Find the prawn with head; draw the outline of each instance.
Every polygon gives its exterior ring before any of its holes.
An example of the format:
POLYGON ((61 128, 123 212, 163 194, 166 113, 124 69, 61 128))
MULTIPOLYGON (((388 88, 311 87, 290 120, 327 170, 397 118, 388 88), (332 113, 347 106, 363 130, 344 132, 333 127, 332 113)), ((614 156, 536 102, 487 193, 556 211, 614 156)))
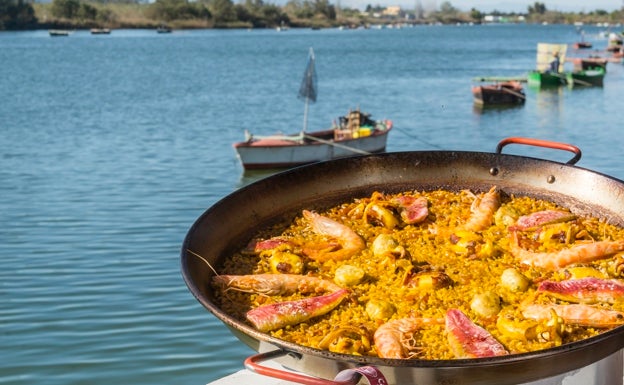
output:
POLYGON ((327 244, 311 243, 303 247, 304 254, 315 261, 322 262, 329 260, 344 260, 358 253, 366 247, 364 240, 353 230, 349 227, 339 222, 311 211, 303 210, 303 216, 308 222, 313 232, 319 235, 328 237, 331 240, 327 244))
POLYGON ((471 205, 471 214, 466 223, 459 227, 461 230, 470 231, 480 231, 485 229, 492 224, 496 211, 500 205, 500 195, 495 185, 489 191, 476 196, 475 197, 471 205))

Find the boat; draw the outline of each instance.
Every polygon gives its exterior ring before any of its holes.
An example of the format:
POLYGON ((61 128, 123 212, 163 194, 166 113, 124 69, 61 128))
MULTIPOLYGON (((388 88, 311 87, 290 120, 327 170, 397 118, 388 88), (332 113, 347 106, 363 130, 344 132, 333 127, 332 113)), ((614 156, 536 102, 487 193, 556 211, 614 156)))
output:
POLYGON ((90 33, 95 35, 98 34, 110 34, 111 30, 108 28, 92 28, 90 31, 90 33))
POLYGON ((610 33, 608 39, 608 44, 606 50, 610 52, 615 52, 620 50, 624 45, 624 40, 622 37, 615 33, 610 33))
POLYGON ((574 43, 574 49, 587 49, 592 48, 592 43, 583 41, 579 42, 574 43))
POLYGON ((285 135, 253 136, 248 133, 245 141, 234 143, 237 156, 245 170, 273 169, 283 169, 316 162, 358 155, 385 152, 387 137, 392 128, 392 122, 388 120, 375 121, 370 118, 371 115, 356 109, 339 118, 339 123, 326 130, 285 135))
POLYGON ((606 67, 609 60, 605 58, 595 57, 591 57, 584 58, 570 58, 574 65, 574 71, 577 71, 593 69, 598 67, 602 68, 606 71, 606 67))
POLYGON ((567 84, 567 79, 565 73, 542 72, 535 70, 529 72, 527 76, 527 83, 529 86, 546 87, 550 87, 559 86, 567 84))
POLYGON ((523 88, 520 82, 516 81, 508 81, 504 82, 486 85, 472 86, 472 92, 475 104, 484 105, 524 104, 526 97, 523 88))
POLYGON ((66 30, 50 30, 48 31, 50 36, 55 37, 68 36, 70 35, 70 31, 66 30))
POLYGON ((536 69, 531 71, 527 75, 527 82, 529 86, 545 87, 566 85, 566 75, 563 73, 567 44, 560 44, 538 43, 537 50, 536 69))
POLYGON ((363 112, 358 108, 341 117, 329 129, 307 132, 307 123, 309 104, 316 101, 317 91, 314 53, 311 47, 308 62, 299 91, 298 97, 305 100, 304 118, 303 129, 298 133, 286 135, 255 136, 246 131, 246 140, 232 144, 244 170, 275 169, 283 169, 311 163, 357 155, 384 152, 386 147, 387 137, 392 128, 392 122, 388 120, 382 120, 376 121, 371 119, 371 115, 363 112))
POLYGON ((166 25, 161 25, 157 27, 157 33, 170 33, 172 32, 172 28, 166 25))
POLYGON ((577 71, 573 71, 566 74, 567 82, 570 86, 603 86, 603 80, 606 72, 603 68, 597 67, 592 69, 577 71))

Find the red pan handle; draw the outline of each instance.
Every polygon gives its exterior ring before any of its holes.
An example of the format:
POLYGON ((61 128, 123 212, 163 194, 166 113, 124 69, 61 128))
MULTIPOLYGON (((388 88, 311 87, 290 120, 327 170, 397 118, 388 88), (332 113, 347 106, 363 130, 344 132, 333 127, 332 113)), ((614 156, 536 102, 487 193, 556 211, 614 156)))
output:
POLYGON ((258 374, 272 377, 291 382, 309 385, 356 385, 363 375, 368 381, 370 385, 387 385, 388 383, 382 373, 376 367, 368 366, 355 368, 342 371, 336 376, 334 380, 328 380, 316 377, 313 377, 297 373, 264 366, 260 365, 260 362, 279 357, 289 353, 283 350, 276 350, 257 354, 247 358, 244 362, 246 368, 258 374))
POLYGON ((518 137, 510 137, 500 141, 496 149, 496 153, 499 154, 502 152, 503 147, 509 144, 521 144, 534 146, 539 147, 543 147, 562 150, 571 152, 576 155, 565 164, 573 165, 577 163, 580 159, 582 154, 580 149, 576 146, 569 144, 538 139, 518 137))

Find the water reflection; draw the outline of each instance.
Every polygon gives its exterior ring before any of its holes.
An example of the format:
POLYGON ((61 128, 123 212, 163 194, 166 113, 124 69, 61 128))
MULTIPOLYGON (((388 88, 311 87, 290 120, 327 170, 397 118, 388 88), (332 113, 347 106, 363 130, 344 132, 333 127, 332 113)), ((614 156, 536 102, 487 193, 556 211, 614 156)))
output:
POLYGON ((261 170, 245 170, 242 174, 237 186, 239 189, 260 180, 281 172, 285 171, 286 169, 265 169, 261 170))
POLYGON ((564 86, 528 86, 533 92, 533 96, 535 100, 537 114, 539 115, 540 120, 545 119, 549 120, 559 115, 563 111, 564 99, 564 86))
POLYGON ((522 108, 524 105, 524 103, 520 104, 506 104, 490 105, 486 105, 475 103, 473 105, 473 112, 478 115, 502 113, 502 112, 510 110, 516 110, 522 108))

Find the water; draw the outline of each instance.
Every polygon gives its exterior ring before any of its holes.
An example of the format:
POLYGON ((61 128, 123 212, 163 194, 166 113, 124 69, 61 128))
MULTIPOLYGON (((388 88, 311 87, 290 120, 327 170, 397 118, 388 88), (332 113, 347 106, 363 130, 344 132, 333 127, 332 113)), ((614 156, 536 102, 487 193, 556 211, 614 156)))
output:
MULTIPOLYGON (((153 31, 120 30, 98 37, 79 31, 67 38, 50 38, 45 31, 0 34, 0 132, 0 384, 204 384, 242 368, 242 360, 253 352, 237 340, 191 296, 180 275, 179 250, 187 229, 204 210, 236 189, 267 174, 242 172, 230 143, 242 139, 244 128, 259 134, 296 131, 302 127, 303 103, 296 96, 310 46, 316 50, 320 99, 310 107, 309 128, 328 127, 332 119, 358 106, 379 118, 393 119, 395 127, 388 140, 388 151, 439 150, 493 151, 502 137, 525 136, 576 144, 584 151, 579 166, 624 179, 620 135, 624 65, 610 62, 604 88, 539 91, 528 87, 526 105, 514 109, 474 110, 470 88, 474 76, 519 76, 534 68, 537 42, 572 43, 579 37, 571 26, 440 26, 383 30, 193 31, 159 35, 153 31)), ((509 146, 504 151, 565 162, 573 156, 567 152, 509 146)), ((597 38, 599 30, 588 28, 586 38, 602 49, 608 42, 597 38)))

